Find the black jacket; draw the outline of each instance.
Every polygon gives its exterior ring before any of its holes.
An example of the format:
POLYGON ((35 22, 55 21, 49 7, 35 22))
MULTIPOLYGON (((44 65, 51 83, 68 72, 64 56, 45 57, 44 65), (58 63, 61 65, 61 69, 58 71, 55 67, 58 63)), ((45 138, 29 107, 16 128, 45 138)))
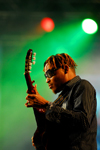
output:
POLYGON ((97 130, 96 109, 96 93, 94 88, 88 81, 80 79, 80 78, 81 77, 77 76, 65 84, 63 90, 59 96, 51 105, 47 106, 47 110, 45 114, 42 118, 40 122, 40 127, 42 130, 37 132, 39 133, 34 136, 34 141, 36 145, 39 144, 39 146, 36 150, 97 150, 96 139, 97 130), (41 139, 38 139, 40 133, 39 132, 42 134, 41 139), (40 145, 44 145, 41 148, 40 145), (40 131, 44 130, 43 131, 43 132, 40 131))

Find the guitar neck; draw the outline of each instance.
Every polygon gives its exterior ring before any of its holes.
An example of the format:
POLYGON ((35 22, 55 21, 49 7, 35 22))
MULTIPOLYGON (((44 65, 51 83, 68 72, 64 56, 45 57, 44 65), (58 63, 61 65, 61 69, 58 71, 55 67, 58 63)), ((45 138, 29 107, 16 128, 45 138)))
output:
POLYGON ((25 77, 28 89, 28 93, 31 93, 29 94, 34 93, 36 92, 33 92, 33 88, 31 78, 29 73, 25 73, 25 77))

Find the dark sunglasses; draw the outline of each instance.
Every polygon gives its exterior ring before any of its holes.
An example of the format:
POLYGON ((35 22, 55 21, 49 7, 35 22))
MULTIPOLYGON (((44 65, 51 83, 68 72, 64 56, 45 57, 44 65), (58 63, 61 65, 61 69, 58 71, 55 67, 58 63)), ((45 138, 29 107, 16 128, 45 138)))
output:
POLYGON ((55 75, 55 71, 59 69, 58 68, 56 69, 55 68, 47 70, 45 74, 44 75, 47 79, 47 77, 50 78, 55 75))

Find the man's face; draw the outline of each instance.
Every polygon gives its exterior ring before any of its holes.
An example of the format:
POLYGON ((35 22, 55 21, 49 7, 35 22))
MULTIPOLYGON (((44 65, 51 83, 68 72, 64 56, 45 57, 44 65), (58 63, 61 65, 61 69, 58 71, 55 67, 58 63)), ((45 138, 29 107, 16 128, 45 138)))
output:
MULTIPOLYGON (((61 91, 63 87, 63 85, 65 82, 65 70, 61 68, 57 69, 59 70, 54 71, 54 75, 50 77, 46 77, 46 83, 48 83, 49 88, 54 92, 52 93, 56 93, 55 94, 61 91)), ((48 63, 46 64, 44 69, 45 73, 46 74, 49 69, 52 70, 50 67, 50 66, 48 63)))

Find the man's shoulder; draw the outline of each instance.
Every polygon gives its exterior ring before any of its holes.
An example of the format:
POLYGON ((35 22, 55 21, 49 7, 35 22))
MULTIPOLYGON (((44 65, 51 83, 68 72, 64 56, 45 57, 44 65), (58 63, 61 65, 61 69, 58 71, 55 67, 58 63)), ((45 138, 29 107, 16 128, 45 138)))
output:
POLYGON ((82 95, 82 93, 91 95, 96 94, 96 91, 92 84, 87 80, 85 79, 81 79, 79 83, 80 84, 77 84, 73 90, 73 97, 75 98, 79 96, 81 93, 82 95))
POLYGON ((95 90, 94 85, 93 87, 92 83, 89 83, 91 82, 85 79, 81 79, 80 86, 82 88, 91 89, 95 90))

